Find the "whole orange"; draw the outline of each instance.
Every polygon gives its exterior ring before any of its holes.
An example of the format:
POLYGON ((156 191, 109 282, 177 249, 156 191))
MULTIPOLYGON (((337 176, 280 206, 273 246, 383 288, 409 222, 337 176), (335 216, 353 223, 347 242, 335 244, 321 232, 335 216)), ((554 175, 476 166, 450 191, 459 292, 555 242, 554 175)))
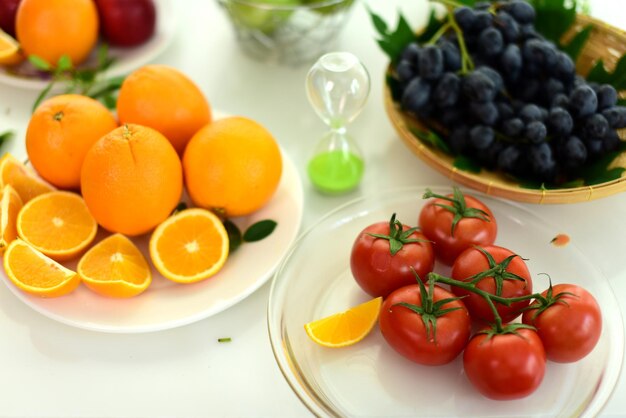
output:
POLYGON ((98 38, 99 23, 96 6, 92 0, 22 0, 18 8, 16 18, 16 37, 21 47, 27 55, 34 54, 44 59, 54 67, 61 56, 66 55, 70 57, 74 66, 82 63, 88 56, 94 47, 98 38))
POLYGON ((131 236, 138 235, 148 232, 167 218, 179 202, 182 193, 183 183, 181 162, 176 152, 167 139, 156 130, 139 125, 126 124, 112 131, 98 140, 86 154, 81 173, 81 191, 88 209, 99 224, 107 230, 131 236))
POLYGON ((173 68, 162 65, 147 65, 131 73, 124 81, 119 92, 117 104, 117 110, 120 123, 136 123, 156 129, 164 135, 172 144, 181 156, 185 147, 190 138, 202 127, 211 121, 211 111, 209 103, 197 85, 184 74, 173 68))
POLYGON ((227 216, 238 216, 247 215, 259 209, 269 201, 277 188, 282 174, 282 160, 280 148, 270 132, 255 121, 242 117, 231 117, 217 120, 205 126, 195 134, 188 144, 183 157, 183 166, 187 190, 193 202, 198 206, 223 212, 227 216))
POLYGON ((34 112, 29 122, 26 134, 26 148, 29 160, 38 173, 46 180, 59 188, 68 189, 78 189, 80 185, 81 168, 85 155, 91 146, 101 137, 117 127, 117 123, 112 113, 96 100, 82 95, 68 94, 53 97, 43 102, 34 112))

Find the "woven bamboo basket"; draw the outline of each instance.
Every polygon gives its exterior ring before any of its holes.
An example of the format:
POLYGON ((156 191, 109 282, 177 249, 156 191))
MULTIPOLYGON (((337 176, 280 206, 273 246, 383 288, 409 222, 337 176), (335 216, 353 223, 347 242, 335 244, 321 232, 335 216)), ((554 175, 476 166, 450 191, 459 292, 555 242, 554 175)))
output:
MULTIPOLYGON (((394 127, 406 146, 418 157, 426 163, 448 177, 453 181, 487 194, 521 202, 541 204, 560 204, 582 202, 602 198, 626 191, 626 171, 619 179, 591 186, 556 189, 534 189, 523 187, 510 178, 500 173, 483 169, 478 174, 459 169, 453 165, 454 157, 419 140, 409 129, 429 130, 426 126, 415 118, 401 111, 398 104, 392 100, 390 89, 385 82, 385 91, 384 98, 386 111, 394 127)), ((577 70, 579 74, 587 74, 596 60, 602 59, 609 70, 613 69, 621 55, 626 52, 626 32, 593 18, 583 15, 578 15, 574 28, 578 29, 592 23, 594 28, 577 62, 577 70)), ((626 152, 624 152, 611 163, 610 167, 626 167, 626 152)), ((622 140, 626 140, 626 128, 618 132, 622 140)), ((626 92, 621 92, 623 98, 626 92)))

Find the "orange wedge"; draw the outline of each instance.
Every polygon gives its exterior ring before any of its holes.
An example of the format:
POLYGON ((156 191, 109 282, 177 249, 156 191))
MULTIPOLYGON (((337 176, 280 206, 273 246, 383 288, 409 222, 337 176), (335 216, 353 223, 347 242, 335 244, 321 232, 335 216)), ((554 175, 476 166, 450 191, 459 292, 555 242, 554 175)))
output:
POLYGON ((0 29, 0 65, 14 65, 19 63, 25 58, 18 43, 14 38, 0 29))
POLYGON ((157 270, 165 277, 173 281, 181 283, 191 283, 203 280, 217 273, 223 266, 228 256, 229 246, 229 239, 223 223, 216 215, 205 209, 194 208, 181 211, 170 217, 156 228, 151 236, 149 248, 152 261, 157 270))
POLYGON ((17 219, 17 229, 19 237, 44 254, 58 261, 67 260, 76 256, 86 248, 94 239, 97 231, 97 223, 89 212, 81 196, 74 193, 63 191, 55 191, 38 196, 26 203, 19 213, 17 219))
POLYGON ((304 328, 308 336, 318 344, 327 347, 343 347, 352 345, 360 341, 367 336, 373 328, 377 321, 382 303, 382 296, 351 308, 345 311, 305 324, 304 328))
POLYGON ((85 285, 94 292, 109 297, 126 298, 135 296, 146 290, 150 284, 152 279, 151 270, 144 256, 131 240, 121 234, 114 234, 101 241, 88 250, 81 258, 77 267, 77 271, 85 285))
POLYGON ((16 222, 19 210, 21 209, 23 205, 21 199, 13 187, 9 185, 7 185, 2 188, 2 193, 0 199, 0 254, 4 253, 7 247, 17 236, 16 222))
POLYGON ((9 153, 5 153, 0 160, 0 186, 10 184, 20 196, 24 204, 39 195, 53 191, 55 188, 38 177, 33 171, 28 168, 9 153))
POLYGON ((80 279, 77 274, 46 256, 25 242, 18 238, 9 245, 4 255, 4 266, 7 276, 17 287, 23 291, 43 297, 56 297, 65 295, 73 291, 80 283, 80 279))

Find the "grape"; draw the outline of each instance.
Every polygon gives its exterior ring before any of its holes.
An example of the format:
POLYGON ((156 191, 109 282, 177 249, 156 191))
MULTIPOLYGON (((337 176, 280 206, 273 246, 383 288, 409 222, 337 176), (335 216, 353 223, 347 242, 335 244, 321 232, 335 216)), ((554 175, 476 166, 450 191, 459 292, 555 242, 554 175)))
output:
POLYGON ((517 22, 510 14, 505 11, 498 11, 498 12, 494 19, 494 26, 499 29, 503 36, 506 41, 510 43, 513 42, 517 42, 521 35, 519 26, 517 22))
POLYGON ((401 100, 401 105, 405 110, 416 113, 427 104, 430 98, 431 88, 430 84, 427 81, 420 77, 416 77, 409 82, 403 93, 401 100))
POLYGON ((544 83, 544 94, 549 101, 552 98, 556 95, 565 91, 565 86, 562 81, 551 77, 544 83))
POLYGON ((570 136, 565 143, 563 147, 563 160, 566 166, 570 168, 575 168, 579 167, 583 165, 587 159, 587 149, 582 141, 579 137, 575 136, 570 136))
POLYGON ((492 128, 487 126, 477 125, 470 129, 469 136, 469 142, 475 149, 480 150, 486 150, 490 146, 491 146, 495 139, 495 134, 492 128))
POLYGON ((543 121, 542 114, 543 116, 541 109, 536 105, 531 103, 526 105, 520 110, 519 115, 522 120, 527 123, 534 121, 543 121))
POLYGON ((457 75, 451 72, 446 72, 441 78, 437 84, 433 92, 433 96, 435 104, 440 107, 447 107, 455 105, 457 103, 460 92, 461 80, 457 75))
POLYGON ((583 117, 588 116, 596 112, 597 108, 597 96, 593 89, 587 85, 581 85, 572 90, 569 99, 570 101, 569 108, 574 117, 583 117))
POLYGON ((457 46, 453 42, 449 41, 442 41, 438 43, 444 55, 444 63, 446 71, 457 71, 461 69, 462 65, 462 60, 460 52, 457 46))
POLYGON ((594 138, 587 138, 584 142, 587 150, 588 158, 597 157, 601 156, 604 151, 604 147, 602 139, 594 138))
POLYGON ((603 150, 606 152, 610 152, 615 151, 619 149, 621 144, 621 140, 619 136, 616 131, 610 130, 604 137, 602 141, 603 145, 603 150))
MULTIPOLYGON (((576 77, 575 70, 575 65, 573 61, 569 55, 559 50, 556 55, 556 63, 552 69, 552 73, 560 79, 564 81, 569 82, 576 77)), ((585 83, 584 79, 581 80, 585 83)))
POLYGON ((622 106, 616 106, 604 110, 601 112, 608 122, 610 127, 614 129, 621 129, 626 127, 626 107, 622 106))
POLYGON ((497 161, 497 166, 502 170, 509 172, 514 172, 519 161, 521 156, 521 152, 519 148, 515 145, 510 145, 506 147, 499 153, 497 161))
POLYGON ((618 95, 616 89, 612 86, 608 84, 600 85, 595 91, 597 96, 598 102, 598 110, 602 110, 613 106, 617 103, 618 95))
POLYGON ((481 66, 474 70, 483 74, 493 82, 497 91, 504 90, 504 82, 502 77, 499 72, 488 66, 481 66))
POLYGON ((530 24, 534 21, 536 17, 536 13, 534 9, 530 4, 525 1, 518 0, 516 1, 512 1, 504 4, 502 9, 506 11, 518 22, 522 24, 530 24))
POLYGON ((417 65, 418 61, 419 54, 421 49, 417 43, 411 42, 405 47, 400 56, 400 60, 404 60, 409 62, 413 64, 413 65, 417 65))
POLYGON ((398 76, 398 80, 403 83, 408 82, 416 76, 416 70, 413 64, 408 61, 403 59, 397 64, 396 68, 396 72, 398 76))
POLYGON ((548 125, 552 133, 563 136, 571 134, 574 124, 573 119, 570 114, 567 110, 561 107, 553 107, 550 111, 548 118, 548 125))
POLYGON ((514 111, 511 105, 505 102, 500 101, 496 103, 496 104, 498 111, 498 113, 501 119, 508 119, 513 117, 514 115, 514 111))
POLYGON ((601 114, 596 113, 587 118, 584 123, 584 132, 587 137, 593 137, 600 138, 605 136, 609 130, 609 124, 606 118, 601 114))
POLYGON ((465 113, 464 109, 456 106, 451 106, 441 110, 440 117, 439 119, 444 126, 455 126, 463 122, 465 118, 465 113))
POLYGON ((505 120, 502 124, 502 132, 508 137, 514 138, 520 136, 524 130, 525 126, 523 121, 519 118, 510 118, 512 119, 505 120))
POLYGON ((492 169, 496 167, 499 154, 503 150, 505 146, 502 142, 494 141, 490 147, 485 150, 478 153, 477 157, 480 162, 487 168, 492 169))
POLYGON ((475 14, 475 21, 472 29, 477 33, 479 33, 485 29, 491 26, 493 22, 493 16, 490 12, 486 11, 476 11, 475 14))
POLYGON ((528 160, 533 173, 541 180, 551 180, 555 173, 556 167, 556 162, 553 155, 552 150, 546 142, 541 143, 530 147, 528 153, 528 160))
POLYGON ((476 20, 476 15, 475 11, 468 7, 464 6, 455 9, 453 13, 454 18, 459 26, 463 32, 468 32, 472 30, 475 24, 476 20))
POLYGON ((481 32, 478 39, 478 47, 481 52, 486 56, 491 57, 497 55, 501 53, 504 47, 504 40, 502 35, 500 31, 493 27, 488 27, 481 32))
POLYGON ((455 154, 459 154, 465 151, 467 147, 468 134, 469 130, 466 125, 462 125, 454 128, 450 131, 450 135, 448 137, 448 144, 451 150, 455 154))
POLYGON ((557 107, 568 108, 569 106, 569 97, 565 94, 561 93, 557 93, 553 98, 550 104, 551 107, 557 107))
POLYGON ((537 33, 533 24, 520 24, 519 27, 520 33, 520 37, 522 40, 533 39, 543 39, 543 37, 538 33, 537 33))
POLYGON ((444 57, 441 49, 433 45, 429 45, 422 49, 419 55, 418 68, 420 77, 430 81, 438 79, 443 74, 444 68, 444 57))
POLYGON ((517 87, 517 94, 519 98, 526 102, 532 102, 541 95, 541 82, 535 78, 526 79, 520 80, 520 83, 517 87))
POLYGON ((477 120, 484 125, 493 126, 497 121, 499 116, 497 106, 492 102, 475 102, 470 105, 470 111, 477 120))
POLYGON ((491 101, 495 98, 497 92, 495 83, 482 72, 474 71, 463 78, 462 86, 463 92, 467 98, 468 98, 472 101, 486 102, 491 101))
POLYGON ((476 10, 486 10, 490 8, 491 7, 491 3, 488 1, 479 1, 481 2, 476 2, 473 7, 476 10))
POLYGON ((521 72, 522 68, 522 56, 521 51, 518 45, 512 43, 507 45, 500 57, 500 65, 504 73, 504 75, 508 80, 513 81, 517 80, 521 72))
POLYGON ((545 41, 537 39, 529 39, 524 44, 522 50, 524 61, 528 64, 534 63, 539 69, 548 69, 554 66, 558 61, 558 56, 557 52, 552 45, 545 41))
POLYGON ((547 129, 544 123, 539 121, 533 121, 527 124, 524 135, 531 143, 536 144, 540 143, 544 141, 547 135, 547 129))

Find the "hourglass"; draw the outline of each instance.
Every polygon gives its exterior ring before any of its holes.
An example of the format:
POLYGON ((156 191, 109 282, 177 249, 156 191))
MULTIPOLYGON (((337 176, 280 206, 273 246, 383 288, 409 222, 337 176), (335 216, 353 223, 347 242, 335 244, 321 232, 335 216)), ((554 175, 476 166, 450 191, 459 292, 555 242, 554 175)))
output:
POLYGON ((365 168, 362 154, 354 140, 347 132, 347 125, 355 119, 365 105, 370 89, 370 82, 368 72, 356 56, 346 52, 333 52, 324 55, 311 67, 306 80, 306 88, 309 101, 318 115, 329 128, 328 132, 324 135, 316 146, 307 167, 307 171, 312 184, 320 191, 331 194, 337 194, 349 191, 359 184, 365 168))

